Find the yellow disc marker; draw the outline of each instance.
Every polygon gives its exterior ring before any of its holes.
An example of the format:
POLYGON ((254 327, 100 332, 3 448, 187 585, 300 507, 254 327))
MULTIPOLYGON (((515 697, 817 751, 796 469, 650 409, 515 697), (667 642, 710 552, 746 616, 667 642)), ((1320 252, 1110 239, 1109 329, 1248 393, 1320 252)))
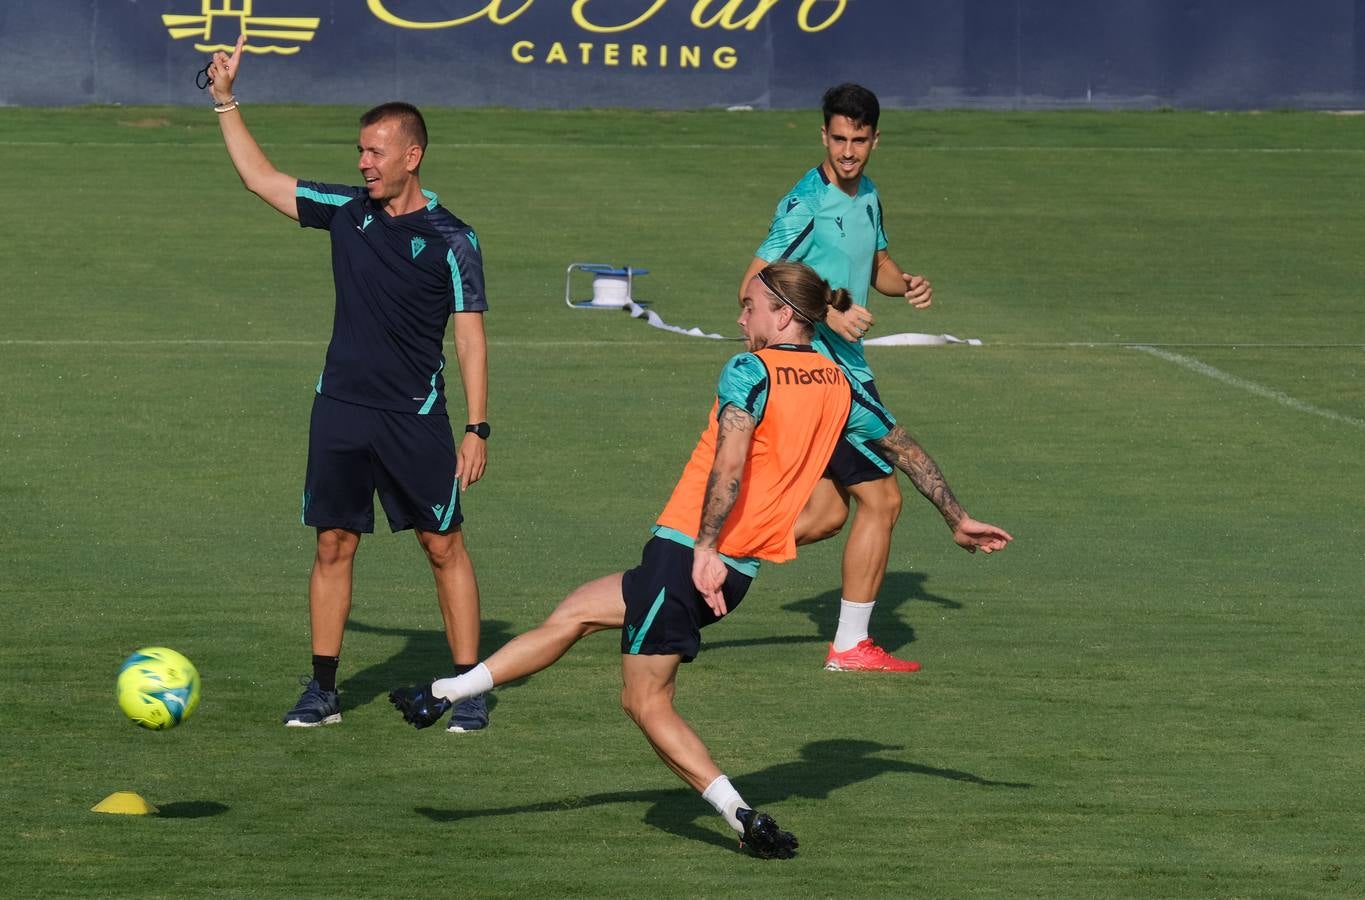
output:
POLYGON ((158 809, 135 792, 127 791, 119 791, 110 795, 93 807, 91 811, 113 814, 140 815, 158 814, 158 809))

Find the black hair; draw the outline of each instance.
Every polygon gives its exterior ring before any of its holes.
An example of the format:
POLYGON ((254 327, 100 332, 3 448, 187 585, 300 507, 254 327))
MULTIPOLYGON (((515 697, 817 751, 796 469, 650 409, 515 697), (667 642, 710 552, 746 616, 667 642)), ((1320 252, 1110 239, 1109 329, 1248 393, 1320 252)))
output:
POLYGON ((869 126, 875 131, 879 122, 880 107, 876 95, 866 88, 854 83, 843 83, 830 88, 824 94, 822 100, 822 110, 824 123, 827 127, 834 115, 841 115, 847 117, 857 126, 869 126))

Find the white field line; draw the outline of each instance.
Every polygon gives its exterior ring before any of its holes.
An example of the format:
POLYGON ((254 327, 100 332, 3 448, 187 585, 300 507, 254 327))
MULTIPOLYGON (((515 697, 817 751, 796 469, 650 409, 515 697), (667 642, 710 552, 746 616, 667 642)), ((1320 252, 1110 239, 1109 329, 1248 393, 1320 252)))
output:
POLYGON ((326 339, 309 340, 270 339, 266 340, 196 339, 174 339, 10 339, 0 340, 0 346, 213 346, 312 346, 326 344, 326 339))
POLYGON ((989 346, 996 348, 1067 349, 1109 349, 1114 348, 1133 349, 1137 347, 1240 349, 1358 349, 1365 350, 1365 343, 1309 342, 1208 342, 1188 341, 1155 343, 1149 342, 1138 344, 1131 341, 1083 341, 1061 342, 1039 341, 988 341, 989 346))
MULTIPOLYGON (((881 153, 932 153, 956 152, 1083 153, 1188 154, 1300 154, 1355 155, 1365 154, 1365 148, 1175 147, 1152 146, 1128 147, 983 145, 943 145, 919 147, 885 147, 881 153)), ((173 146, 187 149, 202 148, 221 151, 222 143, 174 141, 74 141, 0 140, 0 147, 128 147, 173 146)), ((431 142, 428 148, 484 150, 569 150, 581 148, 620 150, 623 144, 587 142, 555 144, 541 143, 521 143, 431 142)), ((715 150, 719 151, 750 150, 789 150, 791 145, 775 144, 665 143, 648 145, 649 150, 715 150)), ((281 144, 263 140, 262 147, 284 146, 311 149, 326 148, 349 149, 344 142, 304 142, 281 144)))
MULTIPOLYGON (((1135 344, 1131 341, 1101 342, 1097 341, 1054 342, 1048 341, 989 341, 984 345, 996 349, 1103 349, 1176 348, 1199 349, 1328 349, 1365 350, 1365 344, 1316 342, 1308 343, 1258 342, 1183 342, 1135 344)), ((0 339, 0 346, 313 346, 324 346, 328 339, 209 339, 187 338, 105 339, 81 339, 77 338, 33 339, 0 339)), ((654 345, 654 341, 601 339, 511 338, 488 337, 489 343, 504 346, 587 346, 654 345)), ((896 352, 902 348, 871 347, 874 352, 896 352)))
POLYGON ((1135 349, 1181 366, 1197 373, 1270 400, 1292 409, 1358 428, 1365 428, 1365 421, 1311 405, 1287 394, 1223 371, 1191 357, 1176 353, 1151 345, 1130 345, 1135 349))
MULTIPOLYGON (((148 346, 261 347, 286 346, 325 347, 329 341, 325 337, 314 340, 282 339, 261 339, 243 340, 221 339, 0 339, 0 346, 65 347, 133 347, 148 346)), ((574 340, 548 339, 512 339, 488 338, 488 344, 497 346, 572 347, 578 346, 593 347, 654 345, 652 341, 633 340, 582 339, 574 340)))
MULTIPOLYGON (((1034 349, 1110 349, 1115 347, 1138 350, 1295 410, 1365 430, 1365 421, 1312 405, 1286 394, 1220 370, 1196 359, 1163 348, 1171 346, 1202 348, 1244 348, 1251 347, 1289 349, 1365 349, 1360 344, 1301 344, 1193 343, 1164 345, 1096 342, 1044 343, 992 343, 995 348, 1024 347, 1034 349)), ((205 346, 238 347, 300 346, 323 347, 326 340, 259 339, 255 340, 204 339, 50 339, 0 339, 0 346, 71 347, 91 346, 126 347, 153 346, 205 346)), ((598 347, 655 346, 657 342, 637 340, 617 340, 507 339, 489 338, 490 346, 561 347, 598 347)))
MULTIPOLYGON (((329 340, 324 337, 312 340, 289 339, 285 337, 263 337, 259 339, 230 339, 224 337, 102 337, 95 339, 75 337, 5 337, 0 342, 0 347, 325 347, 329 340)), ((1178 341, 1159 344, 1135 344, 1129 340, 1082 340, 1062 341, 1003 340, 987 341, 982 346, 1002 350, 1111 350, 1116 347, 1126 350, 1146 350, 1153 353, 1157 347, 1180 347, 1186 350, 1365 350, 1365 344, 1291 343, 1254 343, 1243 341, 1178 341)), ((501 347, 655 347, 658 341, 642 340, 617 340, 594 337, 563 339, 559 337, 489 337, 489 345, 501 347)), ((900 352, 903 347, 870 347, 871 352, 900 352)), ((727 340, 741 340, 737 335, 727 340)))

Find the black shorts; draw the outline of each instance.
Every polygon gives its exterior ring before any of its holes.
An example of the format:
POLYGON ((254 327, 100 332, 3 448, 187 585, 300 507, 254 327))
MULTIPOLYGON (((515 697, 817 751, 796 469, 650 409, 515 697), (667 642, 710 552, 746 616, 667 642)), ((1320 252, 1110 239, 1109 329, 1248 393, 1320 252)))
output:
MULTIPOLYGON (((640 565, 624 573, 622 587, 626 607, 621 646, 623 655, 682 655, 682 662, 690 662, 697 655, 700 645, 700 629, 719 620, 696 589, 692 580, 693 549, 669 539, 654 536, 645 546, 640 565)), ((727 566, 727 577, 722 590, 729 612, 740 604, 753 578, 727 566)))
POLYGON ((320 528, 343 528, 364 533, 374 531, 373 497, 377 490, 392 531, 411 529, 444 533, 456 529, 462 521, 453 437, 447 416, 404 413, 351 404, 319 394, 315 398, 311 418, 308 457, 301 517, 304 524, 320 528))
MULTIPOLYGON (((842 436, 838 442, 824 474, 838 484, 846 487, 865 482, 893 476, 892 466, 870 448, 849 440, 847 436, 842 436)), ((872 381, 861 383, 865 390, 880 403, 880 397, 872 381)))

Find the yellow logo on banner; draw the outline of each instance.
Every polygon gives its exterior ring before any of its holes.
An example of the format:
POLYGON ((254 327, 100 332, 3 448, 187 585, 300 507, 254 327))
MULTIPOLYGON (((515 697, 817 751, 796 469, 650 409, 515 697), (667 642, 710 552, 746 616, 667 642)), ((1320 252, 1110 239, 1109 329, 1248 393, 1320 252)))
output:
MULTIPOLYGON (((699 29, 708 29, 718 25, 725 30, 756 30, 780 0, 723 0, 719 9, 712 9, 721 0, 692 0, 691 24, 699 29)), ((535 0, 522 0, 516 8, 506 12, 501 8, 506 0, 489 0, 483 8, 462 16, 438 21, 411 20, 400 17, 387 8, 387 0, 367 0, 367 6, 374 16, 387 24, 406 29, 441 29, 464 25, 481 18, 500 26, 512 22, 533 6, 535 0)), ((592 0, 575 0, 569 11, 574 23, 582 30, 601 33, 618 33, 632 30, 648 22, 665 6, 668 0, 641 0, 641 5, 648 7, 637 13, 636 18, 624 23, 604 24, 589 16, 588 6, 592 0)), ((818 32, 827 29, 841 17, 850 0, 802 0, 796 14, 797 26, 804 32, 818 32), (820 20, 817 6, 825 17, 820 20)))
MULTIPOLYGON (((197 39, 193 46, 200 52, 232 51, 239 33, 249 38, 243 49, 251 54, 298 54, 301 43, 312 40, 321 20, 315 17, 275 17, 255 15, 254 0, 202 0, 199 14, 163 14, 162 20, 172 39, 197 39)), ((738 48, 727 45, 706 48, 696 43, 629 43, 557 40, 540 43, 523 38, 510 44, 509 58, 518 65, 593 66, 616 68, 698 69, 707 66, 723 71, 735 68, 740 61, 738 48)), ((696 31, 757 31, 783 2, 801 32, 812 34, 827 30, 841 19, 851 0, 678 0, 680 5, 691 5, 689 22, 696 31)), ((483 19, 498 28, 510 25, 532 8, 537 0, 465 0, 473 10, 452 18, 424 20, 403 18, 389 8, 396 0, 363 0, 370 14, 385 25, 407 30, 430 30, 457 27, 483 19)), ((597 0, 559 0, 573 26, 592 34, 611 35, 634 31, 652 20, 668 4, 668 0, 633 0, 638 5, 625 14, 629 21, 604 22, 597 0)))
POLYGON ((198 15, 178 14, 163 14, 162 19, 173 39, 199 38, 194 49, 204 52, 232 51, 239 34, 247 35, 248 43, 243 49, 248 52, 258 54, 272 53, 291 55, 300 52, 299 43, 311 41, 321 21, 315 17, 274 17, 258 16, 253 13, 253 0, 201 0, 201 10, 198 15), (269 43, 272 39, 284 42, 280 44, 269 43))

